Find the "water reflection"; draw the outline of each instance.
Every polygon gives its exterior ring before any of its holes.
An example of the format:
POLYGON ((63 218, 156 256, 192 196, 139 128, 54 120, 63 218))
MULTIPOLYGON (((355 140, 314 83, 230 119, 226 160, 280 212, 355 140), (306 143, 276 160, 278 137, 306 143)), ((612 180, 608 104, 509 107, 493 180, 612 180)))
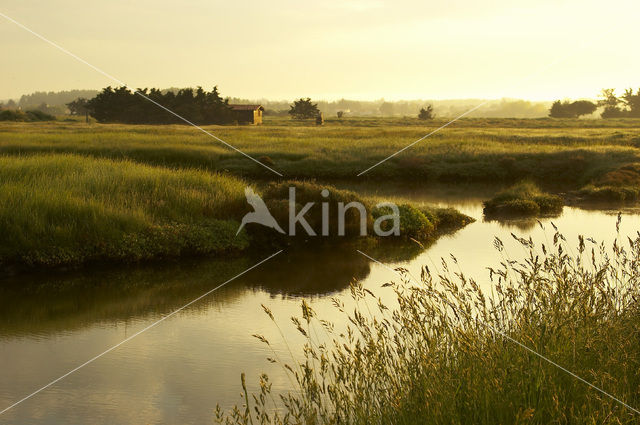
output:
MULTIPOLYGON (((216 403, 228 407, 239 402, 239 374, 245 371, 251 385, 262 371, 269 372, 276 392, 290 390, 290 384, 279 368, 264 360, 270 353, 250 336, 256 332, 265 335, 284 359, 289 351, 279 343, 279 331, 264 317, 260 304, 268 305, 274 312, 292 348, 300 341, 289 321, 290 315, 299 314, 300 297, 305 297, 322 317, 334 318, 331 297, 347 297, 349 283, 355 278, 386 302, 394 297, 390 288, 381 288, 381 284, 398 277, 383 266, 370 262, 351 247, 325 246, 287 251, 231 283, 195 305, 136 338, 6 414, 2 419, 14 424, 210 423, 216 403)), ((22 276, 0 284, 0 409, 52 380, 256 263, 263 257, 185 261, 124 268, 84 271, 46 276, 22 276)), ((481 198, 461 199, 456 195, 442 200, 416 192, 409 195, 412 201, 455 207, 478 220, 454 234, 442 237, 424 250, 417 244, 372 244, 361 247, 364 252, 392 266, 404 266, 416 277, 425 264, 437 271, 441 258, 454 254, 464 272, 487 284, 486 266, 494 266, 502 260, 490 246, 495 235, 503 239, 510 259, 522 254, 522 247, 509 236, 512 232, 541 242, 549 236, 552 220, 573 244, 580 233, 610 242, 616 236, 615 227, 617 209, 596 212, 567 207, 561 217, 541 220, 545 230, 534 220, 482 221, 481 198)), ((640 226, 637 211, 628 210, 622 221, 620 236, 633 235, 640 226)))

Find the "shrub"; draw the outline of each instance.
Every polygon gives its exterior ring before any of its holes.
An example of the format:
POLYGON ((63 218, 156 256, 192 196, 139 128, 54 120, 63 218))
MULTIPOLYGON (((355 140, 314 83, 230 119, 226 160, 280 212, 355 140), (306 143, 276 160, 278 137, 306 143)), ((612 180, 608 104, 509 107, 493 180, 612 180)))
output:
POLYGON ((27 110, 25 116, 26 114, 26 121, 52 121, 56 119, 53 115, 37 110, 27 110))
MULTIPOLYGON (((412 238, 421 241, 425 241, 433 237, 435 233, 435 227, 432 221, 435 221, 433 215, 431 220, 426 216, 424 212, 408 204, 400 204, 398 208, 400 215, 400 237, 405 238, 412 238)), ((392 214, 391 207, 382 207, 380 208, 375 208, 372 213, 374 219, 384 215, 392 214)), ((392 223, 388 221, 382 223, 382 230, 389 230, 392 223)))
MULTIPOLYGON (((366 208, 366 218, 367 234, 371 228, 371 211, 370 202, 351 191, 338 189, 332 186, 322 185, 308 181, 298 181, 292 180, 279 183, 272 183, 265 189, 263 198, 274 218, 284 226, 289 221, 289 191, 291 187, 295 188, 296 202, 296 212, 300 211, 305 204, 311 202, 316 203, 304 217, 317 235, 321 235, 322 227, 322 210, 320 205, 324 203, 328 204, 329 212, 329 236, 338 236, 338 203, 342 203, 346 206, 349 202, 359 202, 366 208), (322 190, 328 190, 328 196, 322 196, 322 190)), ((345 236, 360 236, 360 214, 358 210, 350 207, 345 213, 345 236)), ((303 238, 308 238, 307 232, 299 227, 296 234, 303 238)))
POLYGON ((24 121, 24 115, 21 111, 17 110, 13 110, 7 109, 8 110, 4 110, 0 111, 0 121, 24 121))
POLYGON ((432 223, 436 226, 436 230, 440 233, 461 228, 476 220, 468 216, 453 208, 438 208, 434 210, 424 209, 422 210, 428 218, 434 217, 432 223))
POLYGON ((542 214, 556 214, 561 212, 563 207, 563 202, 561 198, 557 196, 544 193, 533 183, 529 182, 522 182, 500 192, 493 198, 483 204, 483 211, 486 216, 534 216, 542 214))
POLYGON ((620 187, 610 186, 603 186, 587 185, 578 191, 577 194, 582 201, 601 202, 624 202, 637 201, 640 197, 640 187, 632 187, 624 186, 620 187))
POLYGON ((577 193, 578 197, 583 201, 604 202, 628 202, 640 200, 640 163, 630 163, 607 173, 598 179, 594 183, 581 188, 577 193))
POLYGON ((26 121, 30 122, 39 121, 51 121, 56 120, 54 116, 43 112, 38 110, 29 110, 25 112, 18 110, 2 110, 0 113, 0 121, 26 121))

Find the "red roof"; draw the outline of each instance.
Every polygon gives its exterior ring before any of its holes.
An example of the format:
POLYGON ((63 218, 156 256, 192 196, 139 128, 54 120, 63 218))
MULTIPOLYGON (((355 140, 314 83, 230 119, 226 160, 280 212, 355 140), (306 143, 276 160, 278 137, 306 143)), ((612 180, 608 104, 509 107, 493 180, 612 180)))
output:
POLYGON ((255 104, 230 104, 229 107, 233 110, 239 111, 246 110, 252 110, 250 111, 261 109, 259 110, 264 110, 264 109, 261 105, 255 104))

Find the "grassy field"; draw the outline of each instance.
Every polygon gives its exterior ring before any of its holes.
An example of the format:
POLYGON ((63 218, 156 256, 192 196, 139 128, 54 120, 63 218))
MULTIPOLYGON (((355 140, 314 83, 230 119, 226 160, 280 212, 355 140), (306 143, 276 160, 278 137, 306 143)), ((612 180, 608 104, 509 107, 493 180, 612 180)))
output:
POLYGON ((98 159, 66 154, 42 154, 25 157, 0 157, 0 233, 4 236, 0 250, 0 265, 4 268, 15 266, 59 266, 106 260, 132 261, 187 254, 218 254, 245 249, 248 243, 246 233, 235 237, 238 221, 246 208, 244 193, 245 183, 238 179, 196 170, 172 170, 140 164, 125 160, 98 159))
MULTIPOLYGON (((545 183, 551 181, 580 187, 609 171, 638 160, 640 141, 638 134, 640 120, 498 120, 476 119, 462 120, 421 142, 358 178, 357 174, 443 124, 441 120, 427 123, 413 119, 364 119, 330 120, 323 127, 282 119, 267 119, 264 126, 208 127, 213 133, 282 173, 287 179, 314 178, 328 180, 384 179, 422 181, 509 181, 526 178, 545 183)), ((189 126, 141 126, 86 124, 75 122, 50 123, 0 123, 0 154, 72 153, 112 159, 128 159, 146 164, 230 172, 238 176, 256 179, 271 180, 277 176, 189 126)))
MULTIPOLYGON (((527 255, 524 262, 509 261, 501 241, 494 243, 505 260, 500 268, 491 270, 493 292, 489 295, 460 271, 454 260, 433 275, 425 271, 418 280, 405 271, 390 285, 396 296, 397 305, 384 305, 379 297, 357 284, 351 285, 355 309, 336 299, 336 312, 321 317, 303 300, 301 316, 291 319, 305 339, 303 361, 292 362, 287 355, 272 350, 271 361, 281 365, 292 381, 291 391, 279 398, 272 391, 268 375, 260 376, 260 392, 247 395, 245 375, 241 380, 244 391, 243 403, 230 412, 217 411, 218 422, 229 424, 453 424, 637 424, 640 401, 640 268, 640 238, 606 248, 588 239, 581 239, 577 246, 566 245, 564 236, 554 233, 544 245, 527 240, 520 241, 527 255), (605 392, 600 392, 544 359, 549 359, 605 392)), ((277 327, 278 320, 267 307, 262 307, 277 327)), ((257 338, 271 348, 272 342, 257 334, 257 338)))
MULTIPOLYGON (((275 249, 308 240, 305 231, 293 238, 255 224, 249 224, 236 236, 242 217, 251 210, 246 201, 245 188, 249 183, 234 176, 190 168, 170 168, 139 163, 126 159, 111 159, 65 153, 36 153, 29 155, 0 156, 0 232, 3 236, 3 243, 0 247, 0 272, 13 272, 27 268, 71 266, 102 262, 135 262, 154 259, 198 255, 227 255, 249 250, 275 249)), ((355 193, 309 182, 286 181, 269 184, 258 190, 279 223, 287 223, 289 186, 297 187, 297 209, 308 202, 326 202, 332 215, 336 216, 338 202, 360 202, 368 207, 364 224, 373 238, 373 216, 391 213, 376 210, 372 200, 361 197, 355 193), (329 188, 330 197, 326 199, 320 196, 323 188, 329 188)), ((412 238, 426 242, 435 239, 440 233, 461 227, 470 222, 470 218, 451 209, 418 208, 405 204, 400 206, 400 228, 404 239, 412 238)), ((346 215, 346 236, 352 240, 359 236, 360 216, 353 208, 346 215)), ((317 233, 321 228, 322 218, 319 206, 305 216, 317 233)), ((335 237, 339 230, 334 222, 328 235, 335 237)))
MULTIPOLYGON (((429 184, 436 181, 459 182, 507 182, 526 178, 543 185, 560 184, 576 189, 584 187, 580 196, 631 198, 632 189, 616 190, 616 185, 636 186, 640 178, 636 164, 640 153, 639 120, 461 120, 377 167, 361 178, 356 174, 444 123, 440 121, 427 123, 408 118, 388 119, 362 119, 328 120, 324 127, 285 119, 267 119, 265 126, 229 126, 208 128, 213 133, 285 174, 283 179, 189 126, 143 126, 86 124, 76 120, 35 123, 0 123, 0 231, 6 236, 0 252, 1 264, 61 265, 118 259, 138 260, 191 253, 201 254, 222 253, 246 249, 247 238, 231 238, 238 221, 247 210, 243 189, 249 183, 314 179, 321 181, 364 182, 383 178, 394 183, 429 184)), ((415 216, 416 235, 434 235, 433 225, 445 221, 437 216, 459 218, 460 225, 469 220, 446 211, 418 213, 407 206, 405 211, 415 216)))

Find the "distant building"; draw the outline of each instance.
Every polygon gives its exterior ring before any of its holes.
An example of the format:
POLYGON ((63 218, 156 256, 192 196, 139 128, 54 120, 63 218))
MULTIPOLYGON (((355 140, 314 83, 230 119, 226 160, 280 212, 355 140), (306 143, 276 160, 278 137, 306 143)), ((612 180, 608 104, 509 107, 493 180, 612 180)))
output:
POLYGON ((250 124, 257 125, 262 124, 262 118, 264 109, 261 105, 241 104, 231 104, 229 105, 233 112, 236 118, 234 119, 240 124, 250 124))

